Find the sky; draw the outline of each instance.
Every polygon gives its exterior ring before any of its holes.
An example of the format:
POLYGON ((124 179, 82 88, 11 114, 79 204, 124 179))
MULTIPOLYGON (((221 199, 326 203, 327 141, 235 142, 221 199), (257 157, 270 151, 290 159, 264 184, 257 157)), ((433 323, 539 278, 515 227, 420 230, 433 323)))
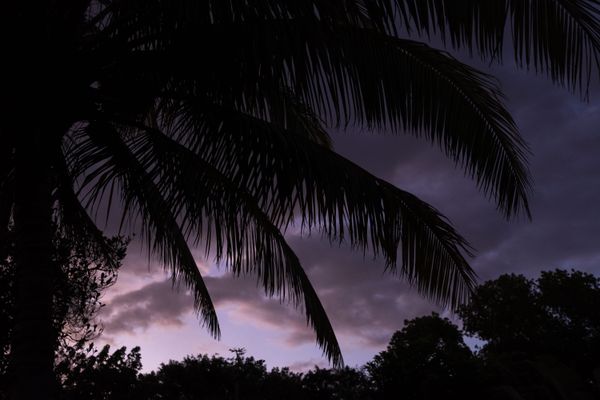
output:
MULTIPOLYGON (((600 90, 592 87, 590 101, 583 101, 580 95, 554 85, 544 77, 508 66, 484 68, 499 79, 508 106, 532 152, 529 162, 533 185, 531 200, 532 221, 520 217, 507 222, 470 179, 435 147, 406 135, 375 134, 351 130, 333 133, 335 150, 367 170, 430 203, 444 214, 475 249, 476 255, 468 260, 482 282, 505 273, 518 273, 534 278, 543 270, 574 268, 600 275, 600 90)), ((316 344, 314 332, 307 327, 302 312, 285 303, 265 297, 252 278, 234 278, 226 274, 199 250, 194 253, 216 307, 222 333, 221 341, 214 340, 193 313, 193 298, 183 289, 175 290, 159 264, 148 260, 145 252, 134 243, 130 248, 117 282, 105 295, 101 316, 105 331, 96 343, 141 348, 143 371, 149 371, 170 360, 181 360, 185 355, 218 354, 228 358, 231 348, 246 348, 247 354, 266 361, 268 367, 288 366, 297 371, 330 366, 316 344)), ((384 273, 384 262, 345 247, 332 247, 318 236, 302 237, 292 229, 285 236, 299 257, 328 314, 338 338, 346 364, 350 366, 361 366, 385 348, 393 333, 403 327, 403 321, 435 311, 451 318, 455 316, 427 300, 397 277, 384 273)))

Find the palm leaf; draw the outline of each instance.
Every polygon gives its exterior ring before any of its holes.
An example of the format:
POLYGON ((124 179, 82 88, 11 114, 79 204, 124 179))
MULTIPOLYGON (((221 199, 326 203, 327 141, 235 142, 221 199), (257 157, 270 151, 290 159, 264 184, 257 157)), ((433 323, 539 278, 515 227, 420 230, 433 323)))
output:
POLYGON ((69 171, 65 158, 57 160, 55 171, 56 186, 57 186, 55 195, 59 209, 59 219, 57 223, 63 233, 77 242, 87 242, 92 244, 106 262, 112 262, 115 269, 119 267, 119 260, 114 257, 114 248, 110 243, 109 239, 104 235, 82 205, 77 195, 73 189, 73 177, 69 171))
MULTIPOLYGON (((113 166, 110 170, 111 178, 119 181, 122 187, 124 214, 131 215, 137 214, 141 219, 143 231, 152 251, 160 255, 165 266, 170 266, 174 283, 181 280, 191 289, 194 295, 195 307, 211 334, 216 337, 220 337, 220 331, 214 306, 199 270, 178 224, 151 177, 136 160, 114 129, 110 125, 102 123, 89 124, 84 131, 90 140, 100 151, 105 150, 110 157, 106 164, 113 166)), ((94 147, 80 146, 87 151, 76 155, 83 160, 90 158, 89 168, 92 168, 96 163, 98 156, 94 147)), ((94 191, 94 196, 98 195, 99 191, 94 191)), ((96 181, 95 188, 100 185, 96 181)))
POLYGON ((276 227, 257 205, 255 199, 239 187, 230 182, 229 178, 189 150, 165 136, 159 130, 140 125, 130 124, 145 135, 132 144, 138 158, 151 160, 156 163, 152 168, 160 173, 161 192, 170 194, 168 202, 179 206, 180 212, 179 216, 189 232, 196 232, 195 243, 202 241, 203 221, 207 219, 214 225, 217 260, 223 257, 222 248, 226 248, 225 261, 236 275, 253 273, 269 297, 275 295, 283 300, 288 299, 296 306, 304 305, 307 322, 317 333, 317 342, 335 366, 343 365, 343 361, 337 340, 327 316, 316 293, 295 254, 276 227))
MULTIPOLYGON (((318 127, 320 119, 327 125, 353 124, 371 129, 390 129, 395 132, 410 131, 439 145, 445 153, 465 169, 477 182, 482 190, 495 200, 499 209, 509 217, 521 211, 529 214, 527 197, 529 181, 525 160, 527 149, 512 119, 502 103, 498 85, 492 78, 459 62, 447 54, 417 42, 389 37, 371 30, 340 28, 333 32, 318 21, 295 21, 289 22, 254 21, 227 26, 226 51, 205 39, 224 34, 222 26, 204 26, 183 36, 175 48, 169 41, 157 44, 151 49, 135 52, 122 60, 127 68, 116 65, 122 77, 118 86, 122 92, 138 93, 137 87, 154 88, 154 95, 175 99, 198 98, 205 103, 231 107, 273 123, 289 119, 279 106, 293 99, 314 115, 312 127, 318 127), (127 77, 127 71, 147 79, 143 85, 127 77), (193 54, 196 48, 206 56, 200 59, 193 54), (127 82, 136 82, 134 86, 128 86, 127 82)), ((141 93, 151 97, 153 93, 141 93)))
MULTIPOLYGON (((254 273, 268 296, 276 295, 283 299, 289 299, 296 306, 303 305, 306 313, 307 322, 317 333, 317 342, 335 366, 342 365, 343 361, 337 340, 326 314, 298 259, 279 231, 262 212, 253 199, 238 188, 228 183, 228 179, 212 167, 193 155, 190 151, 161 135, 159 131, 143 126, 137 126, 138 133, 128 132, 129 163, 134 163, 128 168, 138 175, 143 171, 153 186, 156 197, 160 196, 162 204, 160 210, 171 213, 173 221, 177 220, 184 236, 193 235, 195 244, 204 239, 205 243, 214 245, 217 260, 223 259, 236 275, 254 273)), ((180 242, 181 247, 186 243, 180 242)))
POLYGON ((208 108, 204 105, 198 108, 185 107, 173 134, 199 157, 203 158, 239 187, 251 194, 274 222, 280 226, 285 226, 296 217, 300 217, 303 227, 309 230, 319 228, 333 241, 348 241, 353 246, 385 255, 389 270, 398 271, 425 294, 442 303, 459 304, 467 297, 473 285, 474 275, 461 253, 469 253, 469 247, 437 211, 415 197, 372 175, 330 150, 308 139, 251 116, 225 108, 208 108), (397 269, 397 254, 399 245, 401 249, 401 269, 397 269))
POLYGON ((468 0, 459 2, 446 0, 396 0, 395 5, 399 11, 404 28, 419 35, 439 34, 444 41, 454 47, 465 47, 471 51, 475 50, 485 58, 495 58, 501 61, 505 44, 510 42, 505 39, 505 31, 511 31, 512 48, 515 59, 520 66, 548 74, 553 81, 584 91, 588 88, 590 79, 598 70, 598 57, 600 49, 600 2, 596 0, 468 0))

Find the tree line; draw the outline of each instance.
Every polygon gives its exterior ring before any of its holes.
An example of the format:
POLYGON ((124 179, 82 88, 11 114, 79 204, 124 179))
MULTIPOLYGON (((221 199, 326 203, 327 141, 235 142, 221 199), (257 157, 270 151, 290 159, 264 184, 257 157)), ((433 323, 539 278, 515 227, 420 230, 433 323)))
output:
MULTIPOLYGON (((522 275, 506 274, 477 286, 470 303, 459 308, 454 322, 435 313, 405 321, 402 329, 394 333, 386 349, 361 367, 327 368, 316 367, 305 373, 294 372, 288 368, 267 369, 265 362, 246 355, 244 349, 232 349, 232 357, 202 354, 163 364, 155 371, 143 374, 140 348, 111 350, 108 345, 99 350, 93 345, 65 345, 59 348, 55 370, 61 385, 61 398, 68 400, 83 399, 141 399, 265 399, 337 399, 352 400, 409 399, 422 400, 446 398, 515 400, 560 399, 600 399, 600 312, 597 307, 600 302, 600 279, 588 272, 558 270, 542 272, 535 280, 522 275)), ((4 346, 3 363, 10 354, 4 346)))

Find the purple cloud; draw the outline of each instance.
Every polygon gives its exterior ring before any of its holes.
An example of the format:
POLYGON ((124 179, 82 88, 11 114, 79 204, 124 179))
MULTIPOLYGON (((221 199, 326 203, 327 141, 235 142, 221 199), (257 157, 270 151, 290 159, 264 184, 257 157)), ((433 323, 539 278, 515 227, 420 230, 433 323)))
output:
POLYGON ((140 288, 112 298, 103 311, 102 316, 105 331, 111 335, 124 332, 131 333, 137 330, 144 330, 153 324, 165 326, 179 326, 183 324, 181 317, 192 310, 194 304, 190 295, 174 290, 171 280, 159 282, 154 282, 140 288))

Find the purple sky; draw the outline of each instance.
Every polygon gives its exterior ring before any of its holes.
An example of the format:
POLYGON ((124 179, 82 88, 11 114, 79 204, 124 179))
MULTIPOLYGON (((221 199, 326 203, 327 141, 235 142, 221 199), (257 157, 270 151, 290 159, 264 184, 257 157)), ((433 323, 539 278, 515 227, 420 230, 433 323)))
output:
MULTIPOLYGON (((530 165, 535 187, 531 196, 532 222, 520 219, 507 222, 464 175, 436 148, 407 136, 375 135, 353 131, 334 135, 336 150, 375 174, 431 203, 445 214, 476 249, 476 256, 469 261, 482 281, 511 271, 534 277, 543 269, 574 268, 598 274, 600 270, 600 111, 600 90, 592 90, 590 102, 583 102, 578 95, 553 85, 544 78, 508 67, 497 67, 489 71, 500 79, 511 112, 532 150, 530 165)), ((224 274, 198 251, 197 259, 215 303, 223 334, 221 341, 214 341, 194 316, 192 298, 183 291, 174 292, 160 265, 150 262, 137 246, 131 246, 117 283, 105 296, 106 306, 101 315, 106 330, 99 341, 118 346, 141 346, 145 371, 153 370, 162 362, 197 353, 229 355, 228 348, 245 347, 249 355, 266 360, 268 367, 288 365, 297 370, 328 365, 315 343, 313 331, 306 327, 302 312, 274 299, 265 299, 252 278, 236 279, 224 274)), ((289 231, 287 238, 299 256, 328 313, 338 337, 346 363, 351 366, 362 365, 383 349, 394 331, 402 328, 403 321, 439 309, 395 277, 383 273, 383 262, 345 248, 331 247, 317 236, 306 238, 289 231)))

